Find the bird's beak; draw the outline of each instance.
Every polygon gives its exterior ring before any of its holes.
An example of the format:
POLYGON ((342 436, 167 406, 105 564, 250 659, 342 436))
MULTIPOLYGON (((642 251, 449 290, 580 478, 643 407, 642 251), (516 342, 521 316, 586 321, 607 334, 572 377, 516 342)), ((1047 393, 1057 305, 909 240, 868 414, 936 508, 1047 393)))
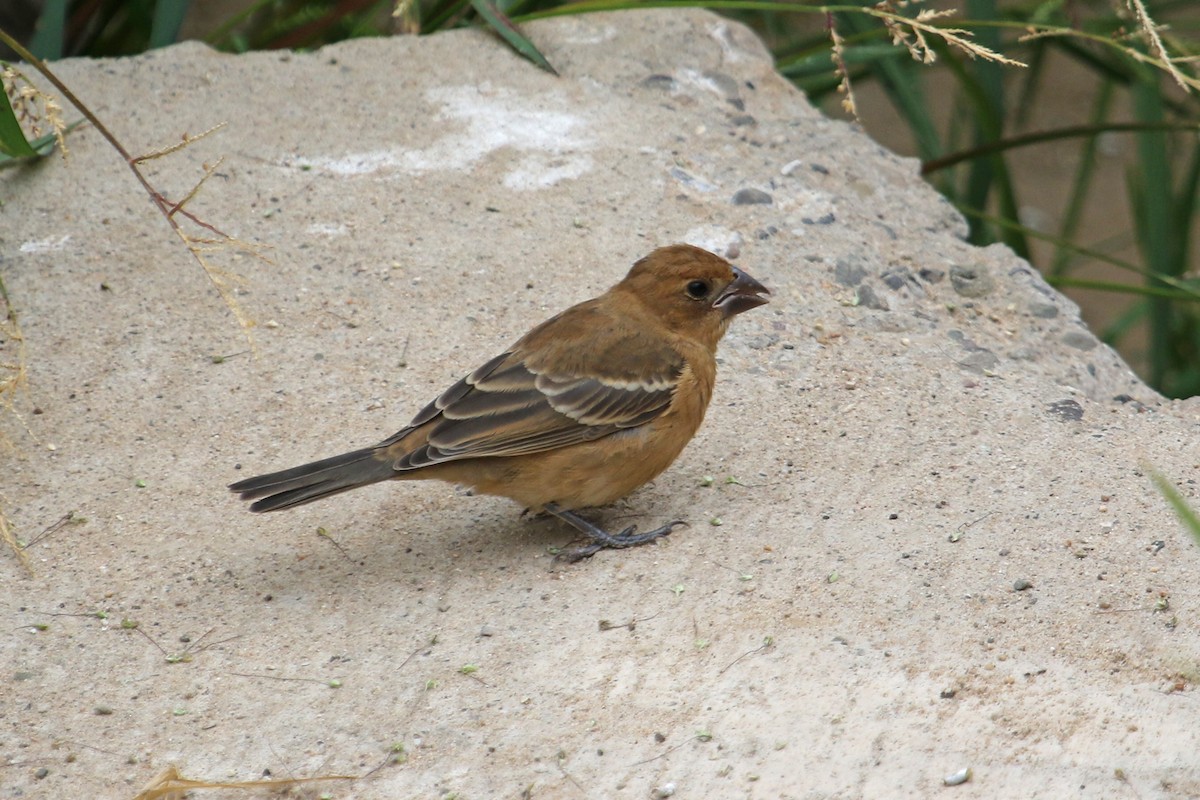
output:
POLYGON ((713 307, 722 311, 727 318, 767 303, 770 290, 755 279, 736 267, 732 267, 735 279, 721 292, 713 303, 713 307))

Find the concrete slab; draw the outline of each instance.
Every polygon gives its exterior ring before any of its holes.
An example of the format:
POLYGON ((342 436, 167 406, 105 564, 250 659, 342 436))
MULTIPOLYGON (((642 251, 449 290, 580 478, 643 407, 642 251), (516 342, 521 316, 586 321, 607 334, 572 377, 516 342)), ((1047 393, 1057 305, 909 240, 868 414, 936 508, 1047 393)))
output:
POLYGON ((1185 798, 1199 795, 1200 556, 1145 473, 1157 468, 1196 504, 1198 405, 1160 400, 1079 322, 1077 309, 1003 248, 966 245, 963 220, 900 160, 845 124, 824 119, 773 70, 767 51, 745 28, 704 12, 651 11, 547 21, 527 28, 563 76, 537 71, 483 32, 348 42, 310 54, 222 55, 192 43, 121 61, 65 61, 55 68, 132 150, 151 151, 224 122, 223 131, 147 166, 159 186, 178 199, 218 157, 224 160, 189 210, 241 240, 268 247, 269 263, 223 249, 211 261, 241 279, 236 298, 258 324, 253 355, 236 321, 100 135, 84 127, 71 136, 72 159, 0 174, 0 266, 26 336, 29 388, 0 424, 12 447, 0 455, 4 508, 27 542, 70 511, 82 516, 31 546, 32 578, 11 555, 0 561, 0 797, 131 797, 163 767, 177 763, 188 777, 218 780, 372 774, 303 791, 314 797, 620 797, 925 798, 940 795, 946 774, 972 769, 959 797, 1185 798), (234 479, 371 444, 399 428, 432 396, 550 314, 605 289, 654 246, 686 240, 729 255, 776 290, 772 304, 738 319, 723 345, 717 393, 702 433, 663 477, 597 518, 612 524, 690 519, 668 542, 556 567, 547 550, 571 539, 558 522, 521 520, 514 505, 432 484, 380 485, 280 515, 252 516, 224 487, 234 479))

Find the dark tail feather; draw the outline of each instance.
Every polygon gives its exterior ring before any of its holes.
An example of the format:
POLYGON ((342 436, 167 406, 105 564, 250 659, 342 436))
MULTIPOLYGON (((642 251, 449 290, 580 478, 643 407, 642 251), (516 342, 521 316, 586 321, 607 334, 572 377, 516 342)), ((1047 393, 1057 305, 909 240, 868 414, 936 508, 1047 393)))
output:
POLYGON ((241 500, 258 500, 250 506, 250 511, 261 512, 290 508, 342 492, 395 477, 396 473, 390 460, 382 460, 376 457, 374 448, 367 448, 284 470, 243 480, 230 485, 228 489, 240 494, 241 500))

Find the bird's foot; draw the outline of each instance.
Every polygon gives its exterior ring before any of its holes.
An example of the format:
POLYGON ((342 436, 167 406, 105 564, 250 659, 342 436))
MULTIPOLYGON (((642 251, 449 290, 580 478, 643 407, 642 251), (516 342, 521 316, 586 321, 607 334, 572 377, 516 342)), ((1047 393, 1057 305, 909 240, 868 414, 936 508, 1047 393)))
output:
POLYGON ((558 553, 557 559, 573 563, 587 558, 604 549, 620 549, 638 546, 655 541, 670 534, 676 527, 686 525, 683 520, 676 520, 653 530, 639 533, 633 524, 616 534, 610 533, 572 512, 562 509, 552 502, 544 507, 546 512, 566 522, 582 533, 590 540, 587 544, 566 549, 558 553))

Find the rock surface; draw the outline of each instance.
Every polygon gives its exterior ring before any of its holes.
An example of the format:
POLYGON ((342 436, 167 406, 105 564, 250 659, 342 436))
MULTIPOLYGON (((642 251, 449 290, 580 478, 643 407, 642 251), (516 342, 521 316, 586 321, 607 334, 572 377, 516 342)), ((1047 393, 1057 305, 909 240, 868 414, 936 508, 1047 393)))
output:
POLYGON ((243 278, 237 300, 258 323, 252 354, 237 323, 110 148, 88 127, 71 135, 72 159, 0 174, 0 271, 20 314, 30 381, 13 414, 3 413, 2 501, 33 561, 31 578, 10 553, 1 563, 0 797, 131 797, 166 765, 209 781, 367 774, 321 788, 336 797, 905 797, 1182 798, 1199 796, 1200 555, 1146 475, 1154 467, 1196 504, 1198 405, 1160 400, 1079 322, 1077 309, 1004 248, 966 245, 963 220, 900 160, 845 124, 822 118, 774 71, 765 48, 744 28, 703 12, 649 11, 545 21, 527 29, 563 77, 537 71, 483 32, 348 42, 310 54, 222 55, 192 43, 125 60, 60 62, 56 70, 133 151, 152 151, 225 121, 226 129, 146 167, 169 197, 182 198, 206 165, 225 158, 188 210, 243 241, 269 246, 269 262, 225 250, 212 263, 243 278), (561 567, 547 553, 571 536, 555 521, 523 521, 512 504, 431 484, 377 486, 284 514, 252 516, 223 487, 231 480, 372 443, 402 426, 430 397, 551 313, 603 290, 652 247, 685 239, 728 255, 776 290, 772 304, 739 318, 724 343, 718 391, 701 435, 661 479, 597 518, 613 524, 691 520, 664 543, 561 567), (970 768, 967 784, 946 790, 942 779, 970 768), (41 534, 71 510, 84 519, 41 534))

